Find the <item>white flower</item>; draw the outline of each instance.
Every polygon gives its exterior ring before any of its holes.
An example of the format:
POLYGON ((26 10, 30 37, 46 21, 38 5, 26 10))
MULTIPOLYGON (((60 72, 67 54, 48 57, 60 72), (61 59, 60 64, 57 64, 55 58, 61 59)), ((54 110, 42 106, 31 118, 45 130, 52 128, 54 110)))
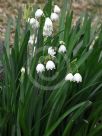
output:
POLYGON ((74 77, 72 73, 70 73, 66 75, 65 80, 68 81, 73 81, 73 77, 74 77))
POLYGON ((66 52, 66 48, 65 45, 60 45, 58 52, 61 53, 65 53, 66 52))
POLYGON ((54 57, 54 56, 56 53, 52 47, 49 47, 48 50, 48 54, 53 57, 54 57))
POLYGON ((54 12, 58 14, 59 14, 61 10, 60 9, 56 4, 54 7, 54 12))
POLYGON ((25 72, 25 68, 23 66, 21 69, 21 73, 24 74, 25 72))
POLYGON ((51 17, 50 17, 52 21, 58 21, 59 19, 59 15, 55 13, 51 13, 51 17))
POLYGON ((31 35, 28 42, 29 44, 33 45, 34 41, 34 35, 31 35))
POLYGON ((81 82, 82 82, 82 76, 78 73, 77 72, 74 76, 73 81, 78 83, 81 82))
POLYGON ((41 9, 37 9, 35 13, 35 18, 39 18, 43 15, 43 11, 41 9))
POLYGON ((46 68, 47 70, 51 70, 55 69, 55 65, 53 61, 49 60, 46 64, 46 68))
POLYGON ((39 28, 39 22, 34 18, 29 18, 28 21, 33 28, 39 28))
POLYGON ((53 26, 51 19, 48 17, 45 19, 45 26, 49 28, 49 27, 52 28, 53 26))
POLYGON ((37 65, 36 68, 37 73, 41 73, 45 71, 45 69, 44 65, 40 63, 40 64, 37 65))
POLYGON ((35 20, 34 18, 28 18, 28 23, 29 21, 30 25, 34 24, 35 20))
POLYGON ((51 36, 53 31, 53 25, 51 20, 48 16, 45 20, 45 22, 43 30, 43 36, 51 36))

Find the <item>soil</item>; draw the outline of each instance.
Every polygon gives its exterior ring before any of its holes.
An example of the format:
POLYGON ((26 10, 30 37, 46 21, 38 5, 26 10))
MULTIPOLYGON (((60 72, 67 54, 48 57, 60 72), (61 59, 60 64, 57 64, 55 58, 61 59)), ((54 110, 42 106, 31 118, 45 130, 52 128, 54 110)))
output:
MULTIPOLYGON (((25 9, 23 8, 29 3, 34 4, 32 5, 37 4, 41 5, 45 3, 44 1, 46 0, 0 0, 0 39, 4 40, 8 19, 10 17, 14 20, 18 13, 19 8, 25 9)), ((96 0, 73 0, 72 4, 72 8, 74 12, 74 19, 75 23, 80 14, 82 14, 82 12, 88 11, 93 13, 95 14, 97 13, 96 17, 99 17, 100 18, 102 7, 102 6, 97 6, 97 5, 95 2, 96 0), (94 7, 96 6, 98 7, 99 8, 94 7)), ((12 44, 13 42, 14 37, 13 39, 13 37, 15 30, 13 26, 12 25, 11 37, 10 41, 11 41, 12 44)), ((59 3, 57 4, 61 5, 62 1, 63 0, 55 0, 55 3, 59 3)), ((99 0, 97 1, 101 2, 101 0, 99 0)), ((100 4, 99 2, 98 4, 100 4)))

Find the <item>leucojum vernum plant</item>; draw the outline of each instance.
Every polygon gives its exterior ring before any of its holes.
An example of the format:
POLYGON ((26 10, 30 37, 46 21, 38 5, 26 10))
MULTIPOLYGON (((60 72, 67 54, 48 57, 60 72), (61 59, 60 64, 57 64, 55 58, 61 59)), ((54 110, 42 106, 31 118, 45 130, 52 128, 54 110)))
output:
POLYGON ((56 5, 52 0, 48 0, 44 8, 35 8, 28 14, 26 8, 26 11, 23 22, 25 21, 24 27, 21 28, 22 19, 21 18, 21 12, 19 13, 16 26, 14 44, 12 48, 10 46, 10 42, 9 40, 12 21, 9 18, 5 40, 3 54, 1 60, 3 68, 3 78, 0 82, 0 136, 102 136, 102 28, 101 24, 93 25, 93 18, 86 14, 80 17, 74 25, 73 20, 73 12, 68 7, 68 1, 64 0, 62 6, 56 5))

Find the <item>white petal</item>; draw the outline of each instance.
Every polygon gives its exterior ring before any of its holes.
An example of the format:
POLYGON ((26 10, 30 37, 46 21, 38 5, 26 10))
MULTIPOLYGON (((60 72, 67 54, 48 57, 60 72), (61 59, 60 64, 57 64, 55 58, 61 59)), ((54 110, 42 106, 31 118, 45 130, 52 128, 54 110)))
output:
POLYGON ((66 48, 65 45, 60 45, 58 52, 61 53, 65 53, 66 52, 66 48))
POLYGON ((73 81, 73 77, 74 77, 72 73, 70 73, 66 75, 65 80, 68 81, 73 81))
POLYGON ((46 68, 47 70, 51 70, 55 69, 55 65, 53 61, 49 60, 46 64, 46 68))
POLYGON ((33 18, 29 19, 29 21, 30 25, 34 28, 38 28, 39 26, 39 22, 34 18, 33 18))
POLYGON ((82 76, 78 73, 77 72, 74 76, 73 80, 75 81, 73 82, 78 82, 76 83, 82 82, 82 76))
POLYGON ((37 73, 41 73, 46 70, 45 69, 44 65, 40 63, 40 64, 37 65, 36 68, 37 73))
POLYGON ((60 9, 56 4, 54 7, 54 12, 58 14, 60 13, 60 9))
POLYGON ((55 13, 51 13, 51 17, 50 17, 52 21, 58 21, 59 19, 59 15, 55 13))
POLYGON ((39 18, 43 15, 43 11, 41 9, 37 9, 35 13, 35 18, 39 18))
POLYGON ((53 25, 51 20, 48 16, 45 20, 45 26, 48 27, 53 27, 53 25))
POLYGON ((48 50, 48 54, 53 57, 54 57, 56 53, 52 47, 49 47, 48 50))

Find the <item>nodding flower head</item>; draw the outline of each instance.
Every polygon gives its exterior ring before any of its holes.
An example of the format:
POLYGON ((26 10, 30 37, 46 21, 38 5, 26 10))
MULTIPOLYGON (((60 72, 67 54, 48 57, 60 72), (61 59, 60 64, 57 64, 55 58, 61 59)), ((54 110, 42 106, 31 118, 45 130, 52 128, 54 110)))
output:
POLYGON ((39 18, 43 15, 43 11, 41 9, 37 9, 35 13, 35 18, 39 18))
POLYGON ((29 18, 28 21, 33 28, 39 28, 39 22, 34 18, 29 18))
POLYGON ((82 82, 82 76, 78 73, 77 72, 74 76, 73 81, 78 83, 81 82, 82 82))
POLYGON ((55 63, 53 61, 49 60, 46 64, 46 68, 47 70, 51 70, 55 69, 55 63))
POLYGON ((68 73, 65 78, 66 81, 68 81, 72 82, 74 77, 72 73, 68 73))
POLYGON ((39 63, 36 67, 36 69, 37 73, 41 73, 45 71, 45 68, 43 64, 39 63))
POLYGON ((65 45, 60 45, 58 52, 61 53, 65 53, 66 52, 66 48, 65 45))
POLYGON ((54 9, 54 13, 55 13, 59 14, 61 10, 60 9, 57 4, 56 6, 55 4, 54 9))
POLYGON ((55 13, 51 13, 51 17, 50 17, 52 21, 58 21, 59 19, 59 15, 55 13))
POLYGON ((45 22, 43 30, 43 36, 51 36, 53 31, 53 25, 51 20, 48 16, 45 20, 45 22))
POLYGON ((56 52, 55 51, 52 47, 49 47, 48 50, 48 54, 53 57, 55 57, 56 52))
POLYGON ((50 18, 48 16, 45 20, 45 22, 44 26, 48 27, 47 28, 51 27, 52 29, 53 25, 53 24, 50 18))

